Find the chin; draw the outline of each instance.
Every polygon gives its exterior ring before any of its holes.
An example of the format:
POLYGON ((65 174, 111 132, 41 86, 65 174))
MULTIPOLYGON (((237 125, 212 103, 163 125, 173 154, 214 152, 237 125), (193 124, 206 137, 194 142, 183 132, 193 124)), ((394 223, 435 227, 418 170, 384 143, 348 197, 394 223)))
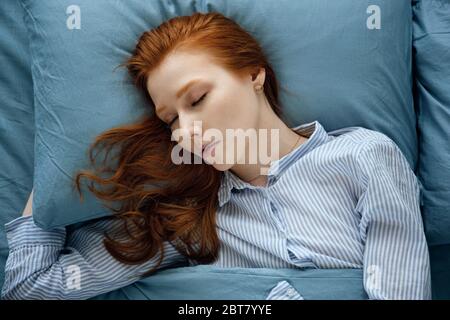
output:
POLYGON ((226 171, 233 167, 233 165, 231 164, 212 164, 212 165, 216 170, 221 171, 226 171))

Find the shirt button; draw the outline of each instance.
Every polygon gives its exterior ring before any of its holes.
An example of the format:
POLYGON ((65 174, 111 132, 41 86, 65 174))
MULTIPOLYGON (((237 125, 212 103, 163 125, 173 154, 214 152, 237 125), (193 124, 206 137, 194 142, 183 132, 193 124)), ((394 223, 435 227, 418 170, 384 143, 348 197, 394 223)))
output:
POLYGON ((287 295, 291 297, 295 295, 296 293, 295 289, 291 288, 290 287, 287 291, 287 295))
POLYGON ((277 211, 277 209, 273 202, 270 202, 271 209, 274 211, 277 211))

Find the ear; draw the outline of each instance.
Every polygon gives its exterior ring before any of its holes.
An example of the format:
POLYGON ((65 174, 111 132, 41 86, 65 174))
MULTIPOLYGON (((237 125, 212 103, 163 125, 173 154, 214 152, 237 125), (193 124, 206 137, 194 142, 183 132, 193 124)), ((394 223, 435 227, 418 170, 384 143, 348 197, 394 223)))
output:
POLYGON ((264 85, 265 79, 265 68, 260 67, 258 71, 255 71, 255 72, 251 74, 252 78, 252 81, 255 86, 257 84, 264 85))

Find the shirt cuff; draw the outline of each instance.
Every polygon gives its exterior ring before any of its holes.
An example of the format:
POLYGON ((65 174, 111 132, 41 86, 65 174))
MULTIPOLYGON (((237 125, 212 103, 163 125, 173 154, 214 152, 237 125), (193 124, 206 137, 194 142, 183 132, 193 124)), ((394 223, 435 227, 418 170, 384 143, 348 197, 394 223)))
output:
POLYGON ((266 300, 304 300, 304 299, 296 289, 286 281, 282 280, 284 281, 277 282, 279 283, 274 287, 266 298, 266 300))
POLYGON ((45 230, 35 225, 32 214, 29 216, 21 216, 5 224, 5 230, 9 248, 10 251, 21 246, 29 246, 50 245, 62 247, 64 245, 66 236, 66 231, 65 227, 58 227, 51 230, 45 230))

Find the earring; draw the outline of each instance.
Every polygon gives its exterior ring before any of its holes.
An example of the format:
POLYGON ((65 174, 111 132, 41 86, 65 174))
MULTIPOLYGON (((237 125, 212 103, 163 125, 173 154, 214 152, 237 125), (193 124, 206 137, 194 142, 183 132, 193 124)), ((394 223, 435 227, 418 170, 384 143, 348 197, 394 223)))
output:
POLYGON ((262 91, 263 87, 262 85, 256 85, 255 88, 256 91, 258 92, 262 91))

